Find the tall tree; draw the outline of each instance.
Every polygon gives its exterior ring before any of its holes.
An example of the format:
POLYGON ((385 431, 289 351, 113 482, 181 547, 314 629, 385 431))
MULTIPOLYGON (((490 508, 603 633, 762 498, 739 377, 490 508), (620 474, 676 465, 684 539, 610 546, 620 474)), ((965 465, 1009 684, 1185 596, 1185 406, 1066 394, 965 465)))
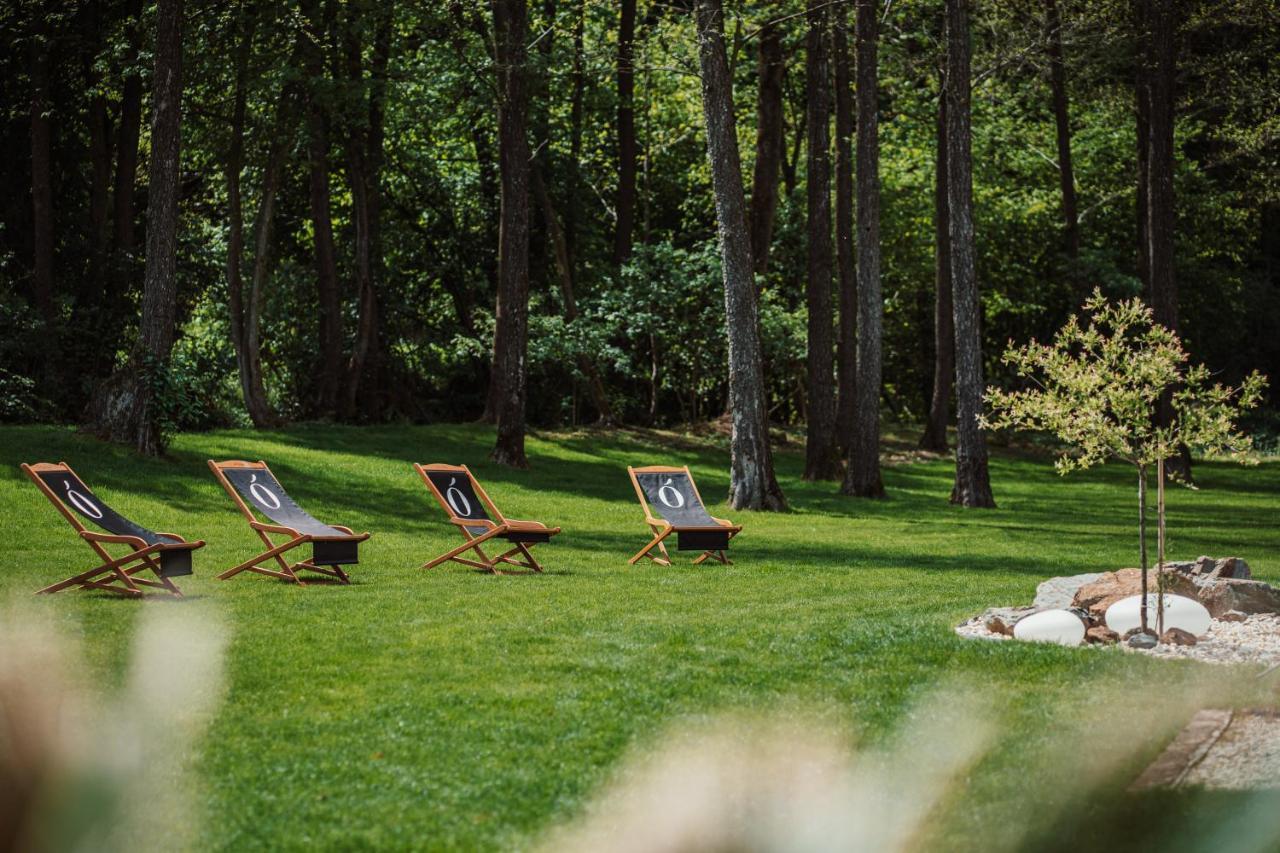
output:
POLYGON ((948 209, 946 88, 944 72, 939 75, 941 84, 936 110, 934 216, 935 251, 934 360, 932 389, 925 431, 920 441, 920 448, 941 452, 948 450, 947 429, 949 421, 952 385, 954 378, 954 350, 955 346, 948 209))
POLYGON ((116 171, 113 198, 114 247, 113 272, 111 277, 112 293, 119 294, 132 276, 131 259, 134 247, 135 197, 142 109, 143 83, 137 67, 140 55, 143 6, 141 0, 130 0, 127 13, 124 62, 125 74, 122 89, 118 133, 116 171))
POLYGON ((316 386, 319 413, 332 417, 338 413, 338 400, 343 381, 343 336, 342 309, 336 248, 334 242, 331 206, 329 111, 323 93, 326 83, 322 47, 333 24, 330 3, 323 14, 318 0, 309 0, 304 4, 305 22, 301 43, 305 69, 308 79, 306 90, 307 103, 306 122, 307 132, 309 208, 312 224, 317 302, 319 311, 318 340, 320 355, 319 374, 316 386))
POLYGON ((808 392, 805 478, 811 480, 837 480, 841 473, 835 430, 835 398, 833 352, 832 293, 831 172, 829 129, 831 109, 831 82, 829 64, 829 3, 825 0, 808 0, 806 11, 806 104, 808 132, 806 197, 807 207, 807 378, 808 392))
POLYGON ((496 397, 497 442, 490 458, 502 465, 528 467, 524 447, 527 367, 528 253, 529 242, 530 156, 527 134, 528 89, 527 51, 528 15, 525 0, 492 0, 498 80, 499 161, 501 180, 501 205, 499 243, 499 282, 496 309, 493 382, 499 383, 500 392, 496 397))
POLYGON ((103 33, 103 3, 99 0, 88 5, 86 39, 95 45, 94 53, 89 56, 85 75, 92 91, 87 117, 91 171, 88 220, 90 252, 89 274, 85 295, 90 297, 76 306, 83 310, 89 305, 100 306, 106 275, 106 258, 110 243, 108 229, 112 155, 112 124, 101 74, 97 68, 97 60, 106 39, 103 33))
POLYGON ((783 121, 783 81, 785 70, 781 24, 771 20, 762 27, 758 41, 757 77, 758 81, 755 156, 749 218, 751 243, 754 254, 754 271, 762 275, 767 269, 778 198, 778 185, 785 145, 783 121))
MULTIPOLYGON (((530 173, 532 196, 542 217, 553 256, 553 264, 559 284, 566 323, 573 324, 579 317, 575 292, 575 267, 568 238, 547 185, 552 163, 549 155, 550 133, 551 91, 549 84, 549 74, 553 49, 553 24, 556 13, 556 0, 544 0, 544 16, 551 29, 542 36, 538 46, 540 54, 535 137, 540 152, 534 156, 530 173)), ((571 135, 570 198, 576 198, 577 157, 581 154, 581 120, 583 89, 582 6, 577 6, 574 41, 573 90, 571 97, 571 135)), ((584 353, 576 359, 578 368, 584 377, 601 426, 615 425, 615 417, 597 364, 584 353)))
MULTIPOLYGON (((570 116, 570 142, 568 168, 565 177, 565 198, 577 199, 582 184, 581 173, 585 92, 586 86, 585 28, 586 10, 585 0, 574 0, 573 11, 570 116)), ((570 278, 576 280, 578 248, 578 213, 576 203, 565 206, 564 223, 565 240, 570 262, 570 278)))
POLYGON ((616 72, 618 100, 617 119, 618 154, 618 185, 616 201, 616 224, 614 250, 614 263, 621 265, 631 256, 636 198, 636 169, 637 149, 634 114, 634 49, 636 22, 636 0, 621 0, 618 39, 618 48, 616 72))
POLYGON ((856 407, 848 465, 842 491, 853 496, 877 498, 885 496, 879 458, 880 431, 879 404, 882 382, 883 305, 881 280, 879 148, 878 133, 878 4, 870 0, 858 0, 856 7, 857 145, 857 286, 858 294, 856 407))
MULTIPOLYGON (((1146 73, 1148 103, 1146 205, 1146 234, 1148 297, 1155 321, 1176 333, 1179 327, 1177 286, 1175 268, 1174 130, 1174 89, 1176 70, 1176 9, 1172 0, 1146 0, 1148 53, 1146 73)), ((1178 455, 1166 462, 1166 471, 1185 480, 1191 479, 1191 462, 1189 450, 1184 447, 1178 455)), ((1157 409, 1157 419, 1163 425, 1169 425, 1174 417, 1172 393, 1171 389, 1162 398, 1157 409)))
POLYGON ((1136 123, 1136 159, 1137 169, 1135 210, 1137 253, 1137 273, 1145 292, 1150 296, 1150 289, 1148 233, 1148 170, 1150 109, 1149 76, 1147 65, 1150 56, 1149 17, 1148 8, 1150 0, 1135 0, 1134 9, 1136 30, 1134 68, 1136 123))
POLYGON ((957 425, 956 470, 951 502, 968 507, 995 507, 988 472, 988 451, 979 420, 984 392, 980 323, 980 305, 975 265, 971 162, 969 0, 946 0, 947 67, 945 71, 948 203, 956 369, 957 425))
POLYGON ((276 422, 268 404, 262 375, 259 340, 261 292, 267 269, 270 225, 284 152, 283 132, 274 135, 263 179, 261 203, 255 231, 255 254, 251 293, 246 307, 242 269, 244 237, 241 177, 244 161, 248 66, 252 49, 256 20, 242 1, 239 11, 239 42, 236 49, 232 115, 226 165, 226 177, 229 221, 226 271, 231 335, 245 408, 254 425, 262 429, 276 422))
POLYGON ((768 434, 767 410, 759 333, 759 318, 741 165, 738 151, 730 72, 723 38, 723 12, 720 0, 695 0, 694 13, 698 42, 703 108, 722 262, 729 358, 729 390, 732 427, 731 442, 731 473, 729 501, 734 508, 785 510, 785 499, 776 480, 768 434))
POLYGON ((354 226, 354 261, 357 308, 355 339, 346 369, 346 379, 340 403, 342 417, 346 419, 377 417, 382 405, 373 395, 366 394, 366 405, 360 405, 362 391, 366 390, 368 368, 381 362, 381 337, 378 285, 381 260, 381 177, 384 155, 386 79, 394 10, 392 2, 375 4, 371 67, 367 80, 363 66, 363 46, 360 39, 362 21, 358 20, 359 10, 352 10, 344 28, 344 45, 348 78, 356 94, 356 117, 349 124, 345 149, 348 180, 351 189, 354 226))
POLYGON ((176 273, 178 219, 182 77, 181 72, 183 0, 158 0, 152 93, 152 111, 147 210, 146 262, 138 340, 130 364, 100 387, 91 409, 91 423, 100 433, 119 441, 129 441, 143 455, 158 455, 164 448, 161 401, 156 398, 157 387, 163 384, 174 339, 177 302, 176 273))
POLYGON ((31 93, 29 108, 31 155, 31 188, 33 245, 32 288, 33 300, 46 326, 52 326, 56 318, 53 290, 54 238, 54 221, 51 165, 52 155, 51 101, 49 96, 50 80, 50 36, 46 10, 37 11, 34 31, 29 42, 31 93))
MULTIPOLYGON (((183 0, 158 0, 156 48, 153 76, 146 249, 146 261, 139 340, 142 356, 161 370, 166 370, 174 340, 177 302, 176 262, 180 183, 180 144, 181 122, 183 0)), ((135 446, 142 453, 155 456, 163 450, 163 436, 152 388, 144 383, 141 395, 143 413, 139 424, 135 446)))
POLYGON ((849 22, 847 5, 837 5, 834 10, 833 47, 834 59, 835 109, 835 242, 839 303, 837 345, 837 386, 836 436, 840 450, 847 455, 851 439, 856 408, 857 285, 855 259, 854 184, 853 138, 855 127, 852 81, 852 59, 849 46, 849 22))
POLYGON ((1047 38, 1051 88, 1055 121, 1064 232, 1064 248, 1071 264, 1070 275, 1076 286, 1078 301, 1081 305, 1087 296, 1086 286, 1076 267, 1080 249, 1080 233, 1072 154, 1068 96, 1062 34, 1063 24, 1058 0, 1045 0, 1047 24, 1047 38))

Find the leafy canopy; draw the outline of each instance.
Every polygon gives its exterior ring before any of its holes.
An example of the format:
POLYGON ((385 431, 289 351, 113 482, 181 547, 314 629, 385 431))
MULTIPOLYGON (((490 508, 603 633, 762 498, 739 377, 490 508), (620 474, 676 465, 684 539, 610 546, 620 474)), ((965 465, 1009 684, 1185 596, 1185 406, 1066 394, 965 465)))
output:
POLYGON ((1001 359, 1030 386, 1013 392, 989 387, 986 397, 990 413, 982 419, 986 428, 1019 428, 1051 433, 1067 445, 1055 463, 1061 473, 1090 467, 1112 457, 1143 468, 1175 455, 1183 445, 1207 454, 1225 454, 1250 462, 1251 440, 1235 426, 1240 414, 1259 405, 1267 379, 1254 370, 1237 388, 1212 381, 1207 367, 1191 364, 1177 334, 1154 321, 1151 310, 1137 298, 1112 304, 1097 289, 1085 304, 1086 326, 1072 316, 1050 343, 1010 347, 1001 359), (1165 393, 1170 391, 1173 416, 1165 426, 1156 419, 1157 406, 1165 393))

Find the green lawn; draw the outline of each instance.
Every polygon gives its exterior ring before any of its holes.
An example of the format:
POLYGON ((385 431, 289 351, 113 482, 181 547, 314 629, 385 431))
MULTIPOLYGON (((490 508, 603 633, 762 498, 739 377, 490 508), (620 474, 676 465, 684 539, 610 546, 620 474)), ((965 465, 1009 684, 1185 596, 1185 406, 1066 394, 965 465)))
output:
MULTIPOLYGON (((1135 499, 1129 470, 1112 466, 1062 479, 1042 457, 999 452, 991 465, 996 511, 967 511, 947 505, 951 468, 943 461, 898 465, 884 472, 890 500, 869 502, 837 496, 835 485, 803 483, 801 447, 783 449, 777 463, 790 514, 711 511, 746 525, 733 547, 733 565, 626 566, 646 537, 625 465, 688 462, 709 501, 727 492, 727 454, 713 442, 652 434, 548 433, 529 439, 531 471, 499 471, 485 461, 493 433, 484 427, 452 426, 370 428, 304 427, 269 433, 230 431, 179 436, 166 460, 145 460, 62 428, 1 428, 0 528, 7 553, 0 591, 16 598, 92 564, 90 552, 18 469, 19 462, 67 460, 103 499, 143 524, 209 542, 181 587, 199 606, 215 607, 232 630, 225 699, 195 758, 203 807, 201 848, 508 848, 533 846, 551 826, 576 814, 628 749, 680 718, 741 709, 810 708, 873 744, 895 729, 906 708, 941 683, 966 685, 991 702, 1001 736, 929 826, 935 849, 1078 848, 1080 825, 1141 827, 1187 844, 1197 837, 1169 816, 1237 815, 1245 800, 1117 794, 1157 746, 1145 746, 1110 770, 1083 804, 1062 793, 1064 773, 1044 756, 1069 754, 1072 767, 1096 764, 1098 700, 1131 682, 1163 685, 1149 703, 1153 723, 1124 716, 1117 724, 1161 730, 1180 723, 1187 684, 1210 685, 1220 702, 1258 703, 1267 697, 1253 672, 1156 661, 1118 652, 961 641, 951 626, 988 605, 1026 603, 1045 577, 1135 564, 1135 499), (294 497, 320 519, 373 532, 349 588, 319 584, 301 588, 246 574, 224 583, 212 576, 254 554, 258 543, 204 464, 208 458, 266 459, 294 497), (469 463, 506 514, 562 526, 565 533, 537 551, 549 570, 543 576, 492 577, 455 565, 424 573, 417 566, 460 541, 410 466, 414 461, 469 463)), ((1241 554, 1262 579, 1280 580, 1280 463, 1249 469, 1203 463, 1199 491, 1173 490, 1169 497, 1172 557, 1241 554)), ((194 606, 191 602, 109 600, 105 593, 68 592, 30 602, 92 641, 88 668, 101 687, 119 682, 139 608, 194 606)))

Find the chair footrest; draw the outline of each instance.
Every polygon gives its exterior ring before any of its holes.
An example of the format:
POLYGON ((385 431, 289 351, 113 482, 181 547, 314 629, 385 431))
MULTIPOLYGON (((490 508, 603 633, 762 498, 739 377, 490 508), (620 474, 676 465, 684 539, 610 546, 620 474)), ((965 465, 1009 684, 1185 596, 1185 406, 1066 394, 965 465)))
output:
POLYGON ((332 540, 313 541, 313 556, 311 562, 318 565, 346 565, 358 563, 358 542, 354 541, 332 540))
POLYGON ((711 531, 677 531, 677 550, 684 551, 692 550, 701 551, 715 551, 728 549, 730 536, 729 531, 711 531))

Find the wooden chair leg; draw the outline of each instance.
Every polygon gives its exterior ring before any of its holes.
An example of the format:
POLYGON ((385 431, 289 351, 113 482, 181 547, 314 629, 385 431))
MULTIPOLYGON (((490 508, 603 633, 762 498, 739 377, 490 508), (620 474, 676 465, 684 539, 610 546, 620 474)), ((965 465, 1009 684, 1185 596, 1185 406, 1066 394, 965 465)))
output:
POLYGON ((339 566, 331 565, 324 567, 319 566, 309 561, 300 561, 290 566, 290 570, 303 569, 334 578, 345 584, 350 584, 350 578, 339 566))
POLYGON ((641 559, 646 557, 660 565, 668 566, 671 564, 669 556, 662 541, 673 531, 669 528, 654 536, 646 546, 629 559, 628 564, 633 565, 641 559), (664 556, 660 558, 653 556, 652 551, 655 547, 659 549, 664 556))
POLYGON ((430 569, 448 561, 455 561, 465 564, 470 564, 470 561, 457 559, 459 556, 469 550, 474 549, 485 563, 482 567, 494 572, 493 564, 497 561, 490 561, 479 546, 500 533, 505 528, 497 527, 480 536, 471 539, 424 564, 421 568, 430 569))
MULTIPOLYGON (((131 597, 138 597, 144 594, 138 584, 159 585, 151 582, 131 578, 131 574, 146 568, 145 562, 150 562, 146 548, 109 561, 87 571, 39 590, 35 594, 50 594, 74 587, 100 589, 131 597), (112 580, 95 579, 104 574, 111 574, 112 580), (144 560, 144 564, 130 569, 130 564, 144 560)), ((103 551, 99 551, 102 556, 109 556, 103 551)))
POLYGON ((274 558, 299 544, 304 540, 295 538, 287 542, 273 548, 243 563, 216 576, 220 580, 226 580, 244 571, 251 571, 292 581, 300 585, 304 585, 303 581, 284 562, 284 568, 279 572, 261 568, 259 564, 266 560, 274 558))
POLYGON ((543 572, 543 568, 533 556, 529 547, 524 543, 516 542, 516 547, 507 552, 501 559, 508 563, 530 569, 539 573, 543 572), (508 559, 509 555, 516 553, 517 551, 523 554, 525 562, 508 559))
MULTIPOLYGON (((162 574, 160 563, 151 555, 143 555, 142 559, 158 578, 158 582, 148 584, 162 587, 169 591, 174 597, 183 597, 181 592, 176 585, 162 574)), ((140 583, 147 583, 147 582, 134 579, 140 583)))

